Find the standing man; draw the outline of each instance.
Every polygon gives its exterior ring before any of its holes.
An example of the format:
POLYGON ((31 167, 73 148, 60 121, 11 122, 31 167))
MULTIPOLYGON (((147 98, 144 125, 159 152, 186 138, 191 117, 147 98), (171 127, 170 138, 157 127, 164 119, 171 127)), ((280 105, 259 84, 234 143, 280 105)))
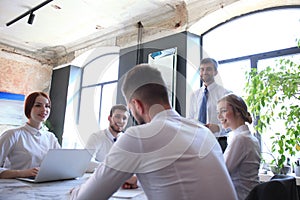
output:
POLYGON ((223 129, 217 117, 217 101, 226 94, 231 93, 231 92, 215 82, 215 77, 218 73, 218 64, 216 60, 212 58, 204 58, 200 63, 200 77, 203 82, 202 87, 193 93, 190 99, 190 104, 189 115, 188 117, 199 121, 211 130, 214 134, 218 140, 221 146, 223 153, 227 146, 227 130, 223 129))
POLYGON ((107 155, 111 148, 114 143, 120 135, 124 130, 127 124, 129 116, 129 113, 126 106, 121 104, 118 104, 111 107, 110 113, 108 117, 109 125, 109 127, 105 129, 92 134, 88 139, 87 143, 85 147, 87 149, 95 150, 94 154, 93 159, 89 167, 88 172, 93 172, 96 167, 98 166, 99 162, 103 162, 106 155, 107 155))
POLYGON ((122 92, 128 106, 139 125, 128 128, 113 146, 111 150, 105 159, 104 163, 101 163, 94 173, 85 183, 71 191, 71 199, 83 199, 96 200, 107 199, 121 186, 123 182, 134 174, 136 174, 148 200, 193 199, 198 199, 221 200, 225 199, 236 200, 237 198, 235 190, 226 167, 221 149, 215 138, 207 128, 181 116, 177 112, 171 108, 168 97, 167 87, 160 72, 147 64, 142 64, 134 67, 127 73, 122 86, 122 92))

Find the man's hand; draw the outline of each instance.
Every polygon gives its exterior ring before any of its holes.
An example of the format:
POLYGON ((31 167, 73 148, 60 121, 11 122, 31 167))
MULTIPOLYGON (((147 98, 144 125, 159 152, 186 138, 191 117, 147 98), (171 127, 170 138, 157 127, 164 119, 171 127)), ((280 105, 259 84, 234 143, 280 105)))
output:
POLYGON ((206 124, 205 126, 210 129, 212 133, 216 133, 217 131, 217 134, 220 130, 219 125, 215 124, 206 124))
POLYGON ((135 175, 133 176, 127 180, 125 182, 122 186, 123 189, 134 189, 138 188, 137 182, 137 178, 135 175))

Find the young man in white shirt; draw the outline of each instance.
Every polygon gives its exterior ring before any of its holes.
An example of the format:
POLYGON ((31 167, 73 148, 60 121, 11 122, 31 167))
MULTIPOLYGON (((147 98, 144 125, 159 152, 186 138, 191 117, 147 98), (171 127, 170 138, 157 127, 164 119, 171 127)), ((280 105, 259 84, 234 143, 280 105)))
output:
POLYGON ((216 139, 206 127, 180 116, 176 111, 171 108, 169 101, 167 88, 161 74, 157 69, 145 64, 137 65, 127 73, 122 86, 122 91, 128 106, 139 125, 128 128, 126 131, 114 145, 103 163, 99 166, 95 172, 85 183, 71 191, 71 199, 87 199, 91 200, 96 199, 108 199, 122 184, 126 180, 135 173, 146 195, 148 200, 193 199, 200 199, 219 200, 228 199, 233 200, 237 199, 236 193, 225 165, 221 149, 216 139))
POLYGON ((92 134, 88 139, 88 140, 85 146, 86 149, 90 149, 94 151, 94 154, 93 159, 90 166, 89 167, 88 172, 93 172, 96 167, 98 166, 99 162, 103 162, 106 155, 107 155, 114 143, 117 139, 123 132, 126 127, 129 118, 129 114, 128 110, 126 106, 121 104, 118 104, 111 107, 110 113, 108 117, 109 124, 108 128, 104 129, 92 134))

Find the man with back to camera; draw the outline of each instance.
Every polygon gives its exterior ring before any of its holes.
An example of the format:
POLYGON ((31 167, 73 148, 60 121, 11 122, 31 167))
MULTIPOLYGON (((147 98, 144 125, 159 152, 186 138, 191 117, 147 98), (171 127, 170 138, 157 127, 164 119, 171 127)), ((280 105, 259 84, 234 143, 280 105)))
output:
POLYGON ((169 102, 167 88, 160 72, 155 68, 151 67, 147 64, 142 64, 134 67, 126 74, 122 86, 122 93, 126 100, 128 106, 139 125, 128 128, 113 146, 103 163, 101 163, 94 173, 84 184, 71 190, 71 199, 108 199, 121 186, 123 182, 134 174, 136 174, 148 199, 153 200, 187 199, 232 200, 237 199, 236 193, 225 165, 221 149, 215 138, 207 128, 191 120, 181 117, 175 110, 171 109, 169 102))
POLYGON ((217 117, 217 101, 226 94, 231 93, 231 92, 215 82, 215 77, 218 73, 218 64, 216 60, 212 58, 205 58, 201 60, 199 69, 200 73, 200 77, 203 82, 203 84, 201 88, 197 90, 191 95, 190 102, 189 116, 188 117, 199 121, 202 123, 212 131, 218 140, 221 146, 223 153, 227 146, 227 131, 223 128, 219 121, 217 117), (206 101, 206 107, 203 108, 206 110, 201 110, 201 106, 204 101, 206 101), (204 95, 206 95, 206 100, 204 100, 204 95))

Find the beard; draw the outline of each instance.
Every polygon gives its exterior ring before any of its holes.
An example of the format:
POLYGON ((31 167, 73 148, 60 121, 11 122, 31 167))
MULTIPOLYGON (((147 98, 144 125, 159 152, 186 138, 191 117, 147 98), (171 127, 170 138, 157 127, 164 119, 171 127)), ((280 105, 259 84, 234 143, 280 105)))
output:
POLYGON ((137 121, 136 119, 137 124, 140 125, 145 124, 145 121, 141 119, 142 120, 137 121))
POLYGON ((143 118, 139 115, 134 116, 133 118, 136 123, 134 123, 140 125, 145 124, 145 122, 143 118))
POLYGON ((119 133, 123 131, 123 129, 118 129, 120 128, 117 129, 116 127, 119 127, 115 124, 111 124, 110 127, 114 132, 119 133))
POLYGON ((207 84, 209 84, 213 82, 214 82, 214 76, 204 75, 200 77, 203 82, 207 84))

